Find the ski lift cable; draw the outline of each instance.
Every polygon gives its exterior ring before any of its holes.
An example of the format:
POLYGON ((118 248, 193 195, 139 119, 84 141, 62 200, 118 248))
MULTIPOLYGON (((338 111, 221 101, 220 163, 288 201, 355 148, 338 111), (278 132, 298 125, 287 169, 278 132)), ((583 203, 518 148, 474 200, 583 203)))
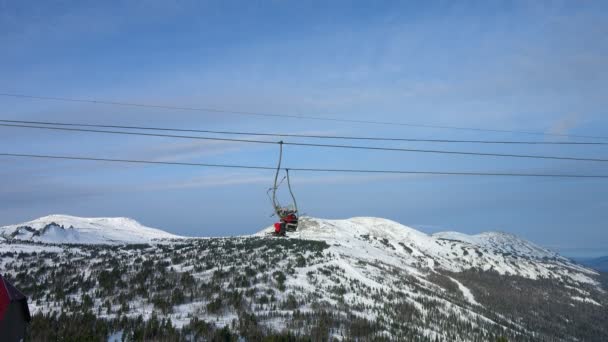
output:
POLYGON ((190 139, 248 143, 267 144, 277 144, 308 147, 333 148, 366 150, 423 153, 476 156, 519 158, 561 160, 599 162, 608 162, 608 159, 559 156, 536 155, 492 153, 464 151, 436 150, 426 149, 398 148, 367 146, 331 144, 321 144, 307 143, 257 140, 196 136, 189 136, 132 132, 71 128, 61 127, 48 127, 24 125, 0 124, 0 127, 31 128, 38 129, 84 132, 110 134, 145 136, 162 137, 190 139))
MULTIPOLYGON (((296 168, 290 167, 288 170, 302 172, 325 172, 348 173, 364 173, 387 174, 433 175, 458 176, 488 176, 511 177, 529 177, 568 178, 589 178, 608 179, 608 175, 567 174, 520 173, 504 172, 462 172, 440 171, 419 171, 395 170, 346 169, 310 168, 296 168)), ((234 168, 245 169, 268 170, 276 170, 276 167, 226 164, 189 163, 185 162, 152 161, 146 160, 120 159, 90 157, 36 154, 8 153, 0 153, 0 156, 7 157, 47 159, 89 161, 140 164, 165 165, 178 166, 203 167, 234 168)))
POLYGON ((608 142, 565 141, 521 141, 499 140, 473 140, 439 139, 405 138, 386 137, 352 136, 328 135, 300 134, 257 132, 230 131, 220 130, 182 129, 175 128, 121 125, 114 125, 92 124, 41 121, 9 120, 0 118, 0 122, 16 124, 27 124, 78 127, 83 127, 121 129, 157 131, 181 132, 232 135, 257 136, 286 137, 314 139, 356 140, 375 141, 410 142, 451 143, 490 144, 538 145, 608 145, 608 142))
POLYGON ((265 117, 283 118, 290 119, 301 119, 323 121, 342 122, 362 124, 400 126, 436 129, 443 129, 467 131, 524 134, 531 135, 550 136, 573 137, 595 139, 608 139, 608 137, 564 134, 533 131, 526 131, 468 127, 425 124, 419 124, 399 122, 364 120, 316 116, 294 115, 265 112, 243 111, 206 107, 193 107, 179 106, 161 105, 127 102, 112 101, 92 99, 83 99, 63 97, 40 96, 1 92, 0 96, 26 99, 47 100, 69 102, 110 105, 128 107, 133 107, 163 109, 217 113, 265 117))

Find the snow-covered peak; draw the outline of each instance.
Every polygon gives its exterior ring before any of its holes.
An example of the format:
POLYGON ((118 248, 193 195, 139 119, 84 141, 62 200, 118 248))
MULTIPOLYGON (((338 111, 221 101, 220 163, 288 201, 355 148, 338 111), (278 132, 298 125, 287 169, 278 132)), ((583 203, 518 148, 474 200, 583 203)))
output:
MULTIPOLYGON (((424 233, 390 220, 381 218, 369 217, 356 217, 345 220, 331 220, 307 217, 303 217, 300 221, 299 230, 289 235, 291 236, 306 239, 317 239, 321 238, 333 240, 338 240, 351 237, 355 237, 366 236, 378 238, 397 239, 409 238, 420 239, 427 239, 430 237, 424 233)), ((259 233, 264 234, 268 229, 259 233)))
POLYGON ((124 217, 101 217, 91 218, 79 217, 68 215, 55 214, 42 217, 25 223, 33 227, 36 226, 46 225, 52 223, 56 223, 64 226, 69 225, 76 225, 80 226, 100 224, 107 224, 119 226, 143 227, 140 223, 130 218, 124 217))
POLYGON ((85 218, 66 215, 50 215, 24 223, 0 227, 0 235, 8 239, 15 239, 51 243, 103 244, 128 243, 146 243, 162 239, 175 239, 180 237, 155 228, 146 227, 133 219, 122 217, 109 218, 105 217, 95 218, 85 218))
POLYGON ((455 232, 442 232, 433 234, 435 238, 453 241, 457 241, 488 249, 492 249, 507 254, 512 254, 534 258, 556 258, 560 256, 556 253, 510 233, 502 232, 486 232, 475 235, 471 235, 455 232))
MULTIPOLYGON (((474 235, 469 235, 457 232, 441 232, 430 235, 394 221, 386 219, 373 217, 358 217, 342 220, 330 220, 307 217, 302 217, 297 231, 289 234, 292 238, 334 240, 338 241, 355 237, 362 237, 376 239, 387 239, 394 242, 411 242, 419 248, 431 251, 437 251, 450 242, 457 243, 465 248, 476 248, 480 250, 491 250, 505 254, 512 254, 537 259, 558 257, 558 254, 512 234, 503 232, 486 232, 474 235)), ((264 235, 272 231, 272 227, 260 231, 257 235, 264 235)))
MULTIPOLYGON (((502 274, 518 275, 534 279, 541 277, 558 276, 574 277, 581 281, 594 282, 588 275, 595 274, 590 270, 576 265, 555 253, 514 235, 500 232, 490 232, 472 235, 455 232, 438 233, 430 235, 387 219, 368 217, 359 217, 342 220, 330 220, 302 217, 297 231, 288 233, 289 238, 295 238, 326 241, 337 254, 357 259, 368 259, 368 262, 390 264, 396 267, 411 267, 413 273, 421 268, 436 269, 458 272, 472 268, 495 271, 502 274)), ((272 226, 259 232, 255 236, 266 236, 274 230, 272 226)))

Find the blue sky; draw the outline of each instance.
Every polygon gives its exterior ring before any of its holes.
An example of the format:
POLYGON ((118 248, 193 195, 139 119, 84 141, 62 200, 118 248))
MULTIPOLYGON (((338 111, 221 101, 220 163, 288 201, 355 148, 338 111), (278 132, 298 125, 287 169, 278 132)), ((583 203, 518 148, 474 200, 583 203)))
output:
MULTIPOLYGON (((254 2, 152 1, 98 2, 76 1, 0 1, 0 92, 288 114, 583 135, 608 136, 608 5, 603 1, 443 2, 254 2)), ((492 230, 507 231, 573 255, 608 254, 608 183, 604 180, 586 180, 318 174, 293 173, 293 183, 303 213, 319 217, 381 216, 429 231, 454 230, 470 233, 492 230)), ((0 224, 11 224, 54 213, 88 216, 129 216, 147 225, 186 235, 233 235, 250 233, 273 223, 266 192, 272 181, 272 172, 206 169, 0 158, 0 224)), ((60 102, 0 97, 3 119, 39 120, 213 129, 425 138, 543 140, 553 137, 256 117, 239 115, 60 102)), ((194 162, 275 165, 277 147, 142 137, 121 137, 80 133, 50 132, 0 127, 1 152, 52 154, 194 162)), ((292 167, 370 168, 416 170, 538 172, 608 174, 608 165, 601 163, 310 149, 286 147, 286 164, 292 167)), ((390 146, 574 156, 603 158, 607 147, 438 145, 403 143, 390 146)))

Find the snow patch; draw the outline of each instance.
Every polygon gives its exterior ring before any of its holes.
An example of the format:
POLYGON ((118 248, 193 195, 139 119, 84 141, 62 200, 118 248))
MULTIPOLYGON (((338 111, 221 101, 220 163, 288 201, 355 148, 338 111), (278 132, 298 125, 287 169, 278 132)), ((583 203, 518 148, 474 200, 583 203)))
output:
POLYGON ((455 279, 451 277, 449 277, 452 281, 458 285, 459 289, 462 293, 466 300, 471 304, 481 306, 475 299, 471 291, 461 283, 455 279))
POLYGON ((592 304, 598 306, 602 306, 601 304, 594 300, 590 298, 586 297, 572 296, 571 298, 576 301, 592 304))

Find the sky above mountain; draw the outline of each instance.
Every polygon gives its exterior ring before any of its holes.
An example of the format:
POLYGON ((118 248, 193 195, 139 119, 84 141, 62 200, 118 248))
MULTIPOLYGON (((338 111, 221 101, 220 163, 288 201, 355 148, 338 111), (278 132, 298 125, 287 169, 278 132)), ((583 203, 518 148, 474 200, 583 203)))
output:
MULTIPOLYGON (((571 2, 567 1, 494 3, 436 2, 269 2, 133 1, 81 2, 71 1, 0 1, 0 93, 23 94, 298 115, 593 136, 608 136, 608 39, 608 3, 601 1, 571 2)), ((601 179, 545 179, 333 174, 293 172, 292 181, 302 212, 312 216, 330 218, 381 216, 430 232, 452 230, 470 233, 492 230, 508 231, 557 250, 608 252, 608 197, 608 182, 601 179)), ((254 232, 274 221, 266 190, 272 185, 273 171, 232 170, 162 166, 146 166, 69 161, 34 160, 0 157, 0 225, 16 223, 55 213, 83 216, 124 216, 183 235, 234 235, 254 232)), ((590 140, 579 138, 320 121, 28 99, 0 96, 4 119, 250 131, 448 139, 549 140, 590 140)), ((275 166, 278 152, 276 146, 34 130, 0 127, 0 153, 28 153, 189 162, 275 166)), ((457 171, 608 174, 607 163, 321 149, 288 146, 284 162, 291 167, 309 167, 457 171)), ((603 158, 608 146, 518 146, 436 145, 417 143, 392 143, 379 146, 603 158)))

